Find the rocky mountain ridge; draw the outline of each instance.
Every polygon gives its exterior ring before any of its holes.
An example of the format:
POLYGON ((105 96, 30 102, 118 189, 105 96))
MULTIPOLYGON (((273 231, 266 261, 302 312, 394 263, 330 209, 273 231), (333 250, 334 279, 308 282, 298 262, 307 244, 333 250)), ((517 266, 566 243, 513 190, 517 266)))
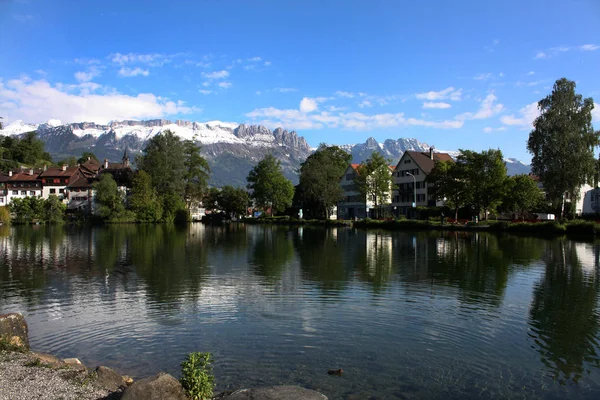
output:
MULTIPOLYGON (((39 138, 45 142, 46 150, 57 160, 72 156, 78 156, 87 151, 93 152, 101 159, 107 158, 112 161, 119 161, 125 149, 134 155, 141 153, 148 140, 165 130, 169 129, 182 138, 196 141, 202 145, 202 152, 212 166, 211 183, 216 186, 230 185, 245 186, 245 178, 250 170, 265 154, 270 153, 281 161, 284 174, 296 184, 298 180, 298 172, 300 165, 313 151, 304 138, 300 136, 294 131, 289 131, 279 128, 272 130, 260 125, 249 125, 216 121, 210 121, 205 123, 180 120, 153 119, 144 121, 113 121, 107 124, 99 124, 92 122, 84 122, 64 124, 57 120, 51 120, 43 124, 27 124, 21 121, 14 121, 0 131, 0 135, 17 135, 31 131, 37 131, 39 138)), ((413 138, 388 139, 381 143, 370 137, 364 143, 344 145, 339 146, 353 155, 353 162, 359 163, 367 159, 373 151, 377 151, 396 164, 405 151, 428 151, 430 146, 413 138)), ((505 159, 510 174, 529 172, 529 167, 515 159, 505 159)), ((458 151, 446 151, 454 157, 458 155, 458 151)))

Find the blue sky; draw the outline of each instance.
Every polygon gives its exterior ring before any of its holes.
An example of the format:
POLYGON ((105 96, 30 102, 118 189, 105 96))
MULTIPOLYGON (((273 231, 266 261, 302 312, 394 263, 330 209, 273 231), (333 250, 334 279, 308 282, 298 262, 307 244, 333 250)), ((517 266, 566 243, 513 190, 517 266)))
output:
MULTIPOLYGON (((571 1, 537 0, 492 2, 475 0, 439 1, 241 1, 84 1, 0 0, 0 114, 8 122, 19 119, 36 123, 52 119, 70 122, 157 118, 252 123, 297 130, 313 147, 322 142, 341 144, 364 142, 370 135, 380 141, 411 136, 444 150, 501 148, 506 156, 530 161, 525 144, 537 111, 535 103, 550 92, 554 81, 562 77, 577 81, 577 92, 600 100, 600 2, 595 0, 571 1)), ((594 111, 595 128, 600 128, 600 107, 594 111)))

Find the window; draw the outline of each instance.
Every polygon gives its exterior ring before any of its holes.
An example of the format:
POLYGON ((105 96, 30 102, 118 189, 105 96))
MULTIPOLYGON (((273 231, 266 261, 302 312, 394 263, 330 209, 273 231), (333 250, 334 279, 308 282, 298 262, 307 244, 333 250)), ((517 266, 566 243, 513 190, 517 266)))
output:
POLYGON ((408 159, 404 161, 404 164, 409 164, 412 162, 410 161, 412 160, 408 159))
POLYGON ((0 204, 3 204, 4 202, 4 197, 0 197, 0 204))
POLYGON ((13 190, 12 193, 12 195, 18 195, 18 191, 17 190, 13 190))
POLYGON ((346 174, 346 180, 353 180, 354 178, 354 174, 352 173, 348 173, 350 174, 346 174))
POLYGON ((29 192, 30 196, 35 196, 35 191, 31 191, 29 192))
POLYGON ((62 189, 59 189, 59 193, 64 194, 64 189, 60 188, 62 189))
POLYGON ((22 195, 26 196, 26 192, 27 191, 23 190, 21 191, 21 195, 22 195))
POLYGON ((52 188, 53 189, 50 189, 49 193, 51 194, 55 194, 56 193, 56 189, 52 188))
POLYGON ((61 184, 62 183, 66 183, 66 179, 60 179, 61 184))

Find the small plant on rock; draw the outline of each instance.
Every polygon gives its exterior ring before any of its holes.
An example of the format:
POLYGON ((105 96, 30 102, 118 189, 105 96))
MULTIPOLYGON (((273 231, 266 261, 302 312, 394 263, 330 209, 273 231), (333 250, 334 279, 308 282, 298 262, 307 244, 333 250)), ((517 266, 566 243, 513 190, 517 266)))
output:
POLYGON ((191 352, 181 364, 182 370, 182 376, 180 381, 189 398, 193 400, 209 400, 213 398, 214 381, 214 377, 212 373, 211 358, 211 354, 207 352, 191 352))

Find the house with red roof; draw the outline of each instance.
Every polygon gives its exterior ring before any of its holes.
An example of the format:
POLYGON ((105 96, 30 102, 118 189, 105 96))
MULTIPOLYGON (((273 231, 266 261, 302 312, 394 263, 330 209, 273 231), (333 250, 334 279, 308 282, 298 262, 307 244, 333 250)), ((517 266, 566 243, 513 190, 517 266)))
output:
POLYGON ((6 189, 7 193, 6 200, 6 204, 9 204, 14 198, 37 197, 42 197, 42 192, 43 188, 41 179, 38 177, 42 170, 26 169, 10 170, 8 174, 9 177, 6 183, 6 189))

